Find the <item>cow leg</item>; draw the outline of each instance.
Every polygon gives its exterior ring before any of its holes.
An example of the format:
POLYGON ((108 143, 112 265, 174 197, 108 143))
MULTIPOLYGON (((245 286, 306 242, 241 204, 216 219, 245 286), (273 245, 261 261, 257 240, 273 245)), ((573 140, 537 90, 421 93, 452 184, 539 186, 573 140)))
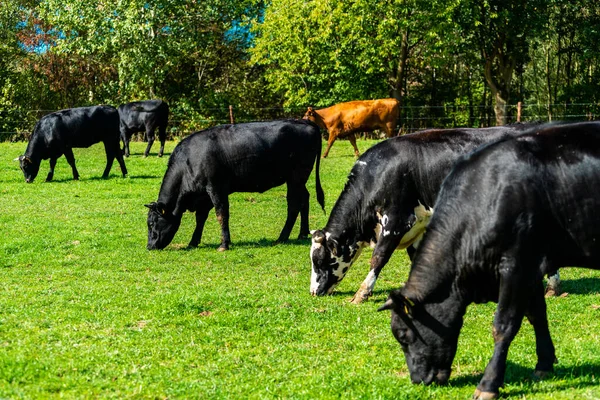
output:
POLYGON ((546 288, 545 296, 547 297, 551 297, 558 296, 561 294, 560 283, 560 278, 559 271, 555 271, 557 272, 552 276, 548 275, 548 280, 546 288))
POLYGON ((524 284, 526 277, 519 273, 514 262, 506 259, 500 267, 500 278, 499 299, 495 315, 493 326, 494 350, 492 358, 486 367, 482 378, 474 394, 474 399, 489 399, 496 398, 504 381, 508 351, 510 344, 520 329, 532 288, 524 284))
POLYGON ((338 132, 331 130, 329 133, 329 137, 327 142, 327 146, 325 151, 322 156, 322 158, 326 158, 328 156, 330 149, 332 146, 337 137, 338 132))
POLYGON ((56 167, 57 158, 50 158, 49 162, 50 164, 50 169, 46 179, 46 182, 48 182, 52 181, 54 173, 55 165, 56 167))
POLYGON ((194 248, 198 246, 201 240, 202 235, 204 226, 209 214, 209 213, 213 206, 211 202, 207 201, 202 203, 196 210, 196 226, 194 231, 190 242, 188 246, 190 248, 194 248))
POLYGON ((159 133, 160 147, 158 155, 158 157, 162 157, 164 153, 164 149, 166 138, 166 125, 164 125, 159 127, 159 133))
POLYGON ((229 225, 229 205, 228 196, 225 191, 219 192, 210 187, 207 191, 215 208, 217 219, 221 226, 221 243, 217 251, 223 251, 228 250, 231 243, 229 225))
POLYGON ((78 171, 76 167, 75 160, 73 152, 71 148, 65 148, 64 154, 67 161, 71 167, 72 169, 73 179, 75 180, 79 180, 79 175, 78 171))
POLYGON ((129 146, 130 136, 128 138, 127 132, 123 129, 121 129, 120 132, 121 139, 123 143, 123 146, 122 153, 125 157, 129 157, 130 155, 130 150, 129 146))
MULTIPOLYGON (((115 156, 115 152, 112 145, 107 141, 105 141, 104 144, 106 155, 107 162, 102 178, 105 179, 109 177, 109 175, 115 156)), ((117 148, 118 150, 118 145, 117 148)), ((122 159, 122 154, 121 157, 122 159)))
POLYGON ((119 147, 117 142, 116 151, 116 158, 119 164, 122 174, 122 175, 124 178, 126 177, 128 173, 124 160, 123 156, 119 150, 119 147))
POLYGON ((356 142, 356 138, 355 134, 350 134, 348 138, 355 151, 355 156, 358 157, 360 156, 360 153, 357 146, 356 142))
POLYGON ((298 237, 298 240, 302 240, 307 239, 310 233, 309 224, 309 201, 310 195, 304 184, 303 189, 303 195, 302 202, 300 210, 300 229, 298 237))
MULTIPOLYGON (((277 241, 279 243, 287 241, 302 207, 303 203, 308 202, 309 193, 304 185, 299 185, 288 182, 287 187, 287 219, 277 241)), ((302 238, 303 233, 301 227, 299 238, 302 238)), ((307 231, 304 237, 307 237, 308 233, 307 231)))
POLYGON ((387 263, 400 242, 401 238, 400 236, 390 235, 382 238, 381 237, 373 251, 370 263, 370 271, 358 290, 350 301, 355 304, 359 304, 367 300, 372 294, 377 279, 382 269, 387 263))
POLYGON ((528 309, 526 311, 526 316, 534 328, 536 340, 536 352, 538 359, 534 374, 538 378, 544 377, 553 371, 553 364, 556 363, 555 349, 549 332, 546 305, 544 298, 544 290, 541 278, 536 284, 532 294, 528 309))
POLYGON ((144 157, 148 157, 151 148, 155 140, 154 128, 148 128, 147 126, 146 131, 146 135, 148 143, 144 153, 144 157))
POLYGON ((386 123, 383 128, 384 132, 385 132, 386 138, 390 138, 390 137, 394 136, 395 124, 396 123, 386 123))

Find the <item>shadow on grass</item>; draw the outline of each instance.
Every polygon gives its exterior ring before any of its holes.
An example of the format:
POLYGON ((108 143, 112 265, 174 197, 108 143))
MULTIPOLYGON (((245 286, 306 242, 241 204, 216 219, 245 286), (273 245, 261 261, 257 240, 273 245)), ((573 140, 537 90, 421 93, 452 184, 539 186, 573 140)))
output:
POLYGON ((138 156, 141 158, 167 158, 169 157, 171 153, 169 152, 164 152, 162 157, 158 157, 158 153, 152 153, 152 152, 146 157, 144 157, 144 153, 143 151, 141 152, 130 152, 130 156, 128 157, 126 157, 124 156, 125 161, 133 156, 138 156))
MULTIPOLYGON (((264 248, 268 248, 278 246, 282 247, 303 244, 310 246, 311 240, 309 239, 293 239, 281 243, 271 239, 263 238, 256 241, 236 241, 230 244, 229 252, 234 251, 237 249, 264 248)), ((192 251, 196 249, 218 249, 221 243, 216 243, 202 243, 197 247, 189 247, 186 245, 171 244, 166 248, 175 251, 183 250, 186 251, 192 251)))
POLYGON ((561 280, 561 291, 571 294, 586 294, 595 293, 599 292, 600 288, 600 278, 579 278, 581 279, 567 280, 561 280))
MULTIPOLYGON (((385 289, 374 289, 371 296, 367 302, 380 302, 374 299, 380 296, 382 297, 382 301, 386 300, 390 290, 385 289)), ((358 289, 357 286, 356 290, 352 290, 340 291, 336 290, 329 296, 336 297, 353 297, 358 289)))
MULTIPOLYGON (((508 389, 511 398, 515 396, 520 397, 540 395, 540 394, 572 389, 573 387, 582 388, 587 387, 600 386, 600 384, 595 377, 600 373, 600 364, 584 364, 576 366, 555 366, 555 371, 547 378, 542 380, 549 383, 546 387, 532 386, 540 381, 533 375, 534 365, 528 366, 519 365, 508 361, 507 364, 505 384, 525 385, 522 387, 512 387, 508 389)), ((483 371, 480 373, 461 376, 455 378, 451 378, 449 383, 454 387, 473 387, 474 391, 483 376, 483 371)))

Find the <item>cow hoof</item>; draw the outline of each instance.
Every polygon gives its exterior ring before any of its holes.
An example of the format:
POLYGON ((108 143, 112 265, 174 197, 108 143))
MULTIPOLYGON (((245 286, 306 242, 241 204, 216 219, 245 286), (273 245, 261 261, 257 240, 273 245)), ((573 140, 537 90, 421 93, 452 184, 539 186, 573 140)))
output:
POLYGON ((498 393, 488 392, 483 392, 478 389, 477 388, 472 397, 475 400, 490 400, 498 398, 498 393))
POLYGON ((158 154, 159 159, 160 158, 163 157, 163 154, 158 154))
POLYGON ((553 297, 557 297, 561 295, 561 290, 559 285, 556 286, 548 285, 546 289, 545 296, 547 298, 553 297))
POLYGON ((357 292, 351 300, 350 302, 354 304, 361 304, 365 301, 368 300, 369 296, 368 294, 364 294, 364 293, 360 291, 358 292, 357 292))
POLYGON ((224 246, 220 246, 217 250, 217 251, 222 252, 224 252, 228 250, 228 247, 224 246))

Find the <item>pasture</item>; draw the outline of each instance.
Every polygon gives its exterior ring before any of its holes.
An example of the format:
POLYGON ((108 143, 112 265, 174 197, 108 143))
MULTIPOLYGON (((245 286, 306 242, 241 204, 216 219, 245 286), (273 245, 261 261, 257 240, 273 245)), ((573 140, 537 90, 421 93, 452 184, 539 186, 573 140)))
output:
MULTIPOLYGON (((162 251, 147 251, 146 203, 156 200, 169 155, 176 143, 167 141, 164 158, 156 158, 156 143, 149 158, 141 158, 146 143, 132 142, 132 156, 125 160, 130 174, 124 180, 115 164, 107 181, 100 178, 106 161, 102 145, 74 150, 81 179, 74 182, 65 157, 59 159, 52 184, 43 182, 49 162, 43 161, 37 181, 27 185, 14 158, 23 153, 26 143, 0 143, 0 398, 304 398, 395 399, 470 398, 492 353, 491 326, 495 304, 472 305, 468 309, 448 387, 412 385, 400 347, 390 333, 390 313, 375 310, 407 277, 410 264, 405 252, 397 252, 383 271, 371 299, 358 307, 348 302, 367 274, 370 250, 365 251, 332 296, 314 298, 309 295, 310 274, 309 241, 296 241, 298 223, 289 243, 273 246, 286 218, 285 186, 262 194, 242 193, 231 195, 231 251, 219 253, 220 229, 212 211, 199 248, 186 250, 195 224, 193 214, 187 212, 172 244, 162 251)), ((536 362, 533 330, 526 321, 511 347, 503 397, 547 399, 600 398, 600 272, 578 269, 562 270, 564 297, 547 299, 549 320, 559 362, 552 377, 536 382, 531 375, 536 362)), ((354 160, 349 141, 339 141, 320 166, 328 213, 342 189, 354 160)), ((313 177, 308 180, 311 204, 310 229, 322 228, 328 220, 316 203, 313 177)), ((362 153, 376 141, 358 140, 362 153)))

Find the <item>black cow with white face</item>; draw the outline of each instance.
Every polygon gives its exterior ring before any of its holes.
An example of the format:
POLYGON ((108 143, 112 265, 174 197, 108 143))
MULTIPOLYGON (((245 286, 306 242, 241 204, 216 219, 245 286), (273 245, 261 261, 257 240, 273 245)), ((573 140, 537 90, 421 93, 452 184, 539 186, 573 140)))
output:
POLYGON ((166 137, 166 129, 168 122, 169 112, 169 108, 167 103, 161 100, 148 100, 144 101, 136 101, 120 105, 118 108, 120 119, 120 128, 121 138, 123 142, 123 154, 127 157, 130 155, 129 144, 132 134, 139 132, 145 132, 146 138, 148 143, 144 153, 144 157, 148 156, 151 148, 155 140, 155 131, 158 127, 158 136, 161 144, 158 154, 159 158, 163 156, 166 137))
POLYGON ((41 160, 50 159, 50 170, 45 181, 52 181, 57 160, 64 154, 71 168, 75 180, 79 179, 79 174, 75 164, 72 148, 86 148, 96 143, 102 142, 105 148, 107 160, 106 166, 102 177, 107 179, 115 157, 119 164, 124 177, 128 173, 119 146, 119 115, 115 108, 108 106, 95 106, 67 109, 51 113, 41 118, 37 123, 24 154, 18 158, 27 183, 33 182, 39 171, 41 160))
POLYGON ((391 330, 404 351, 413 383, 447 383, 466 309, 469 303, 498 302, 493 325, 494 353, 475 392, 475 399, 489 399, 497 397, 504 380, 509 345, 519 330, 524 316, 532 323, 535 332, 537 358, 536 375, 543 376, 552 371, 555 360, 555 349, 549 333, 542 279, 545 274, 552 273, 559 267, 573 266, 600 269, 600 199, 596 189, 600 186, 600 122, 558 126, 490 144, 465 157, 457 163, 442 185, 427 231, 414 257, 410 274, 404 287, 391 293, 383 309, 392 309, 391 330))
POLYGON ((227 250, 231 244, 229 228, 229 194, 236 192, 263 192, 286 183, 287 187, 287 219, 278 239, 279 242, 287 240, 299 214, 301 215, 299 239, 306 238, 309 233, 309 195, 306 184, 316 161, 316 194, 319 203, 324 210, 324 194, 320 183, 319 168, 321 149, 321 138, 319 128, 312 122, 300 120, 284 120, 282 121, 258 122, 219 126, 192 134, 177 145, 170 158, 157 201, 148 205, 148 249, 162 249, 170 243, 179 227, 183 213, 187 210, 196 212, 196 227, 188 246, 195 247, 200 242, 204 225, 210 211, 214 206, 222 231, 220 251, 227 250))
POLYGON ((428 130, 389 139, 372 147, 358 159, 351 171, 344 189, 333 208, 326 226, 321 230, 313 232, 311 252, 312 272, 310 291, 313 295, 330 294, 343 278, 352 264, 358 257, 362 248, 370 244, 375 246, 370 263, 370 271, 353 298, 353 303, 360 303, 368 298, 372 293, 377 277, 396 249, 407 249, 410 257, 418 243, 433 212, 433 205, 442 182, 458 158, 483 144, 503 138, 521 134, 528 129, 539 129, 540 125, 517 125, 479 129, 466 129, 428 130))

